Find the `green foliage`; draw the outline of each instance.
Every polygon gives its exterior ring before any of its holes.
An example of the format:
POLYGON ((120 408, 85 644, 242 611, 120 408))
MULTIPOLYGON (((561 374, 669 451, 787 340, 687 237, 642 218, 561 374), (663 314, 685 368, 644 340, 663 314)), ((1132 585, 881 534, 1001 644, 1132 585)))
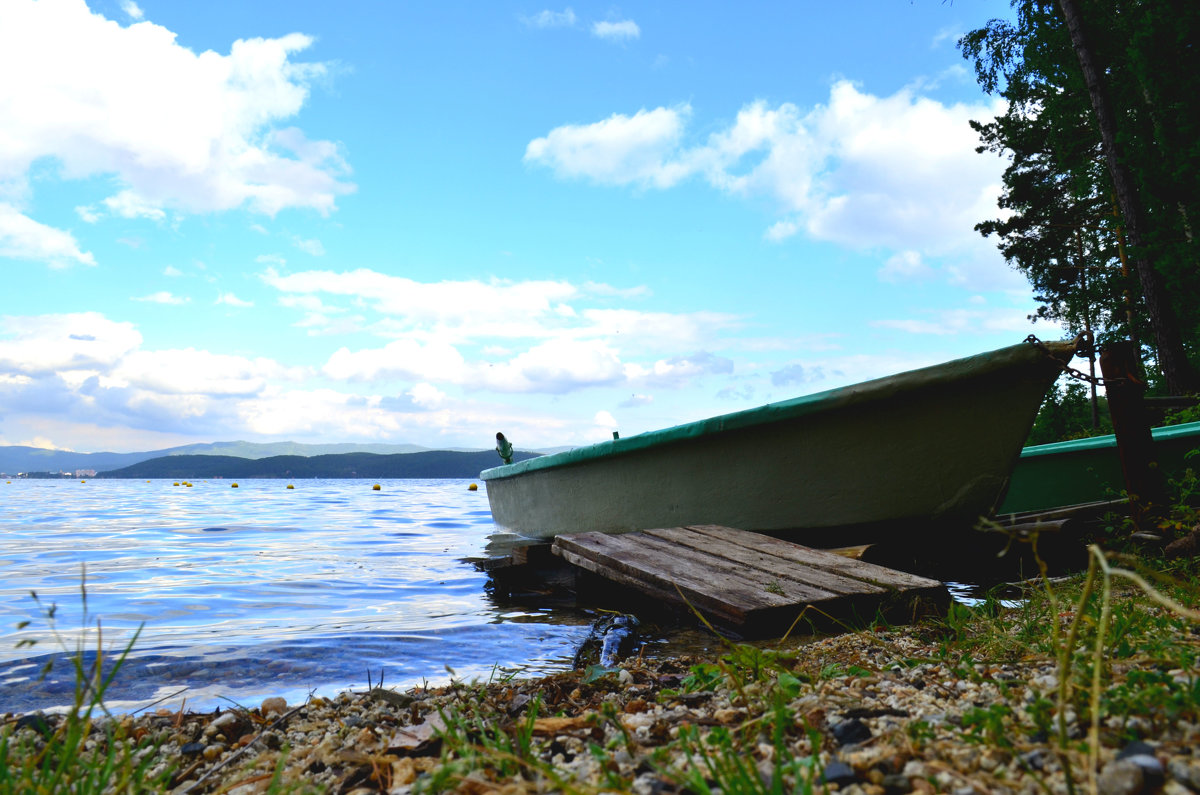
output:
POLYGON ((962 713, 962 727, 968 740, 975 742, 984 742, 1003 747, 1012 747, 1012 742, 1007 735, 1007 725, 1013 713, 1012 709, 1003 703, 995 703, 985 708, 971 707, 962 713))
POLYGON ((1073 44, 1055 0, 1013 0, 1014 21, 994 20, 960 39, 962 55, 973 63, 981 87, 1008 100, 1003 116, 971 123, 981 137, 980 150, 1008 157, 999 217, 976 226, 984 236, 995 235, 1006 259, 1028 277, 1040 304, 1036 316, 1060 321, 1073 333, 1091 328, 1100 342, 1123 337, 1144 341, 1154 339, 1140 283, 1130 266, 1138 257, 1149 261, 1165 281, 1187 353, 1194 359, 1200 350, 1200 277, 1192 234, 1200 212, 1200 55, 1193 43, 1200 38, 1200 4, 1149 0, 1094 0, 1081 4, 1089 45, 1104 70, 1105 88, 1117 116, 1117 136, 1146 214, 1141 251, 1125 250, 1124 221, 1117 212, 1108 167, 1102 154, 1101 137, 1073 44))
POLYGON ((1102 395, 1098 399, 1097 409, 1099 424, 1093 428, 1092 404, 1088 387, 1077 381, 1067 380, 1061 387, 1051 390, 1044 399, 1026 444, 1035 445, 1113 433, 1106 399, 1102 395))

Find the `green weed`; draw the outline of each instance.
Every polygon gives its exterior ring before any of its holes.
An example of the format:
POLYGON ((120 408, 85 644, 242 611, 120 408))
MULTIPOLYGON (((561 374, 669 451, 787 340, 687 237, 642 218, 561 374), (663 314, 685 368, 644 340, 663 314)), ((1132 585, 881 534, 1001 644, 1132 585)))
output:
MULTIPOLYGON (((79 585, 83 608, 82 633, 71 651, 55 625, 56 605, 44 606, 36 593, 32 594, 59 648, 68 653, 74 676, 73 700, 62 715, 30 719, 31 728, 18 728, 18 721, 11 722, 0 728, 0 794, 41 793, 164 792, 174 771, 168 767, 153 769, 157 761, 157 744, 147 735, 138 738, 131 733, 129 722, 116 719, 104 708, 103 700, 141 633, 141 626, 106 668, 107 658, 100 619, 94 621, 95 652, 89 663, 84 649, 92 629, 87 610, 86 570, 79 585)), ((43 678, 51 672, 52 660, 41 670, 43 678)), ((32 646, 34 641, 22 641, 19 646, 32 646)))

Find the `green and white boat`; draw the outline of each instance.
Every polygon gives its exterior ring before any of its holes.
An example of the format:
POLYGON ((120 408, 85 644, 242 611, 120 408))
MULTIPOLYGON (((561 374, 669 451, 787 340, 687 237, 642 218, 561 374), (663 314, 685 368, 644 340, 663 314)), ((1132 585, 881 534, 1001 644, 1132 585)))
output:
MULTIPOLYGON (((1095 437, 1031 446, 1024 449, 1014 469, 1008 493, 999 510, 1001 514, 1032 512, 1123 499, 1125 487, 1115 435, 1095 437)), ((1176 476, 1186 468, 1188 454, 1200 448, 1200 422, 1152 428, 1154 458, 1166 477, 1176 476)), ((1200 458, 1193 463, 1200 466, 1200 458)))
POLYGON ((1020 345, 748 410, 489 469, 482 472, 495 522, 509 531, 536 538, 592 531, 612 533, 695 524, 715 524, 771 533, 824 546, 865 543, 916 527, 924 531, 967 528, 998 507, 1044 395, 1074 354, 1074 343, 1020 345))

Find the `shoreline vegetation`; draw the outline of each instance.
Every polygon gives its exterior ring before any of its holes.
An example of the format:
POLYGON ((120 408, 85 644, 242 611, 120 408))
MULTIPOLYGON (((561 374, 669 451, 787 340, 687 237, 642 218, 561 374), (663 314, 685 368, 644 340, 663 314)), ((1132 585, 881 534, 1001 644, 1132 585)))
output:
MULTIPOLYGON (((64 714, 5 715, 0 728, 0 793, 41 792, 259 793, 264 792, 547 792, 726 793, 843 792, 866 795, 1019 793, 1123 795, 1200 793, 1200 579, 1191 560, 1166 561, 1150 555, 1104 553, 1092 546, 1088 572, 1065 578, 1028 580, 1014 597, 991 596, 970 607, 954 602, 946 615, 903 628, 880 624, 820 640, 789 638, 765 646, 725 642, 722 652, 701 657, 656 657, 648 647, 606 669, 597 665, 531 680, 498 671, 490 680, 398 691, 369 680, 364 689, 290 705, 277 697, 199 715, 165 705, 137 715, 105 714, 104 691, 120 672, 124 654, 85 668, 82 647, 75 656, 75 703, 64 714)), ((104 642, 96 621, 95 647, 104 642)))

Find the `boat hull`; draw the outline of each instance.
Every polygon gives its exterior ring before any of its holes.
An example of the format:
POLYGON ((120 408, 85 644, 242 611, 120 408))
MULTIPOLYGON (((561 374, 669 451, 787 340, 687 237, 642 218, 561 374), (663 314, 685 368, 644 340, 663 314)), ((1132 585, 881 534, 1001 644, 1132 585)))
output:
MULTIPOLYGON (((1123 498, 1125 486, 1115 435, 1097 437, 1033 446, 1024 449, 1014 469, 1009 490, 999 512, 1005 514, 1047 510, 1062 507, 1123 498)), ((1183 471, 1187 465, 1186 456, 1200 447, 1200 422, 1189 423, 1152 429, 1154 455, 1159 468, 1169 477, 1183 471)))
MULTIPOLYGON (((538 537, 593 531, 612 533, 693 524, 715 524, 810 539, 815 531, 833 544, 856 543, 900 525, 969 526, 998 505, 1042 398, 1061 370, 1061 364, 1033 345, 1019 345, 982 355, 746 411, 500 467, 481 472, 496 523, 523 536, 538 537), (829 535, 840 527, 848 535, 829 535)), ((1070 360, 1072 345, 1058 342, 1049 349, 1061 360, 1070 360)))

